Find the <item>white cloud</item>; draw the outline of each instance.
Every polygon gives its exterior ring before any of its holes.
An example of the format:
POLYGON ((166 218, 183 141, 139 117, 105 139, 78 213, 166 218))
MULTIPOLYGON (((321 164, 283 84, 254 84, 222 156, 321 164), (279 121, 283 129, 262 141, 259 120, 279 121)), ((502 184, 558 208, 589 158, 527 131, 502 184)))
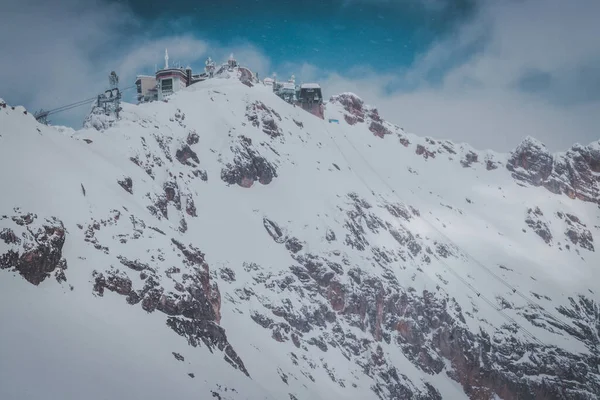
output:
MULTIPOLYGON (((545 142, 551 150, 561 150, 576 142, 587 143, 600 138, 600 48, 596 41, 600 32, 594 16, 600 15, 600 2, 593 0, 564 1, 558 0, 481 0, 476 16, 452 34, 435 43, 408 68, 386 74, 368 66, 357 66, 341 75, 338 71, 322 70, 316 65, 284 63, 275 68, 283 80, 293 72, 299 81, 320 81, 327 95, 353 90, 369 103, 378 107, 385 118, 417 134, 468 142, 476 147, 507 151, 515 147, 524 136, 532 135, 545 142)), ((210 55, 217 61, 224 59, 232 52, 241 63, 267 77, 275 69, 269 57, 251 44, 242 41, 229 46, 204 41, 185 33, 172 37, 151 38, 154 26, 146 26, 126 8, 117 4, 87 3, 83 5, 74 0, 53 3, 25 0, 4 6, 0 18, 0 47, 3 51, 0 67, 0 95, 11 103, 25 104, 30 109, 54 107, 89 97, 103 90, 109 72, 114 69, 120 74, 123 85, 127 87, 137 73, 152 73, 155 64, 162 65, 165 46, 169 48, 170 60, 201 69, 205 56, 210 55)), ((84 106, 73 114, 61 114, 69 122, 80 121, 86 111, 84 106)), ((185 32, 189 24, 182 23, 178 32, 185 32)))
MULTIPOLYGON (((31 111, 40 108, 49 109, 92 97, 105 89, 110 71, 114 70, 120 75, 121 87, 131 86, 137 72, 152 72, 156 63, 162 66, 164 50, 168 46, 171 61, 192 62, 205 55, 208 44, 189 35, 184 35, 155 39, 150 37, 146 27, 125 7, 116 3, 106 4, 102 2, 79 2, 75 0, 64 0, 57 2, 44 2, 26 0, 3 5, 0 15, 0 47, 3 61, 0 65, 0 96, 10 103, 26 105, 31 111)), ((85 106, 53 116, 52 122, 79 125, 89 108, 85 106)))
POLYGON ((354 91, 370 103, 377 106, 384 117, 417 134, 468 142, 477 147, 505 151, 511 150, 527 135, 535 136, 553 150, 562 150, 577 142, 586 144, 600 138, 600 47, 597 42, 600 32, 596 19, 600 12, 600 2, 593 0, 566 2, 558 0, 522 0, 524 1, 482 2, 476 18, 461 27, 456 33, 433 45, 406 71, 384 74, 369 68, 343 75, 330 71, 319 71, 324 88, 328 94, 344 91, 354 91), (532 71, 542 77, 530 90, 519 85, 532 71), (390 94, 386 90, 390 85, 409 89, 390 94), (441 73, 439 82, 431 84, 430 77, 441 73))

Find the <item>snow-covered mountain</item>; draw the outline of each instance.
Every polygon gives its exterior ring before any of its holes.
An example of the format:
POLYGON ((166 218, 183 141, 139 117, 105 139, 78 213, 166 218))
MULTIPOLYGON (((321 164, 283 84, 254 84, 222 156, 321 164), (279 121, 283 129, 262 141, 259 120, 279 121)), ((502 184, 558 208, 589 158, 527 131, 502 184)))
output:
POLYGON ((383 120, 377 111, 351 92, 333 96, 325 106, 325 121, 284 102, 263 85, 245 85, 233 78, 207 80, 171 96, 168 101, 124 106, 120 121, 100 121, 91 115, 87 128, 73 131, 40 125, 25 109, 0 103, 0 344, 0 399, 168 399, 597 399, 600 392, 600 141, 551 155, 539 141, 529 137, 511 154, 478 151, 465 144, 415 136, 383 120))

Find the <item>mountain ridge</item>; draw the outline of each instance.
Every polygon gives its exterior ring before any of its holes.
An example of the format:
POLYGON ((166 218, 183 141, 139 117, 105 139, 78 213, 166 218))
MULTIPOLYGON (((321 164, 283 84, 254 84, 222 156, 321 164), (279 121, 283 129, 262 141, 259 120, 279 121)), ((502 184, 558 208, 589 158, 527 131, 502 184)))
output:
MULTIPOLYGON (((19 298, 21 291, 70 308, 56 298, 58 288, 110 321, 101 304, 156 332, 164 346, 150 340, 161 372, 175 383, 175 393, 208 393, 217 398, 415 398, 591 398, 600 386, 597 351, 599 323, 595 242, 599 237, 594 144, 579 147, 571 156, 552 155, 550 161, 533 140, 511 156, 409 134, 382 119, 376 110, 349 93, 334 96, 326 106, 326 118, 337 118, 341 124, 330 124, 289 105, 259 86, 247 87, 233 79, 217 79, 190 88, 164 102, 137 106, 124 104, 123 119, 99 131, 93 128, 62 132, 40 125, 20 108, 0 108, 7 125, 0 138, 5 186, 11 195, 1 200, 0 251, 4 299, 19 298), (519 291, 515 293, 476 264, 481 260, 519 291), (9 272, 20 273, 32 286, 26 289, 9 272), (543 183, 561 177, 563 187, 543 183), (543 309, 566 320, 566 326, 543 309), (519 325, 543 343, 537 344, 519 325), (517 293, 536 299, 537 306, 517 293), (552 174, 560 163, 566 170, 552 174), (38 196, 26 195, 34 187, 38 196)), ((19 383, 21 369, 2 363, 12 379, 19 383)), ((157 399, 166 392, 151 385, 143 396, 157 399)), ((75 311, 64 313, 64 327, 74 327, 75 311)), ((12 364, 21 365, 14 349, 3 348, 12 364)), ((17 384, 2 383, 8 395, 19 393, 17 384)), ((14 311, 4 311, 3 317, 26 323, 14 311)), ((17 330, 5 328, 1 336, 17 340, 17 330)), ((132 367, 124 375, 141 384, 132 367)), ((49 327, 40 321, 26 326, 49 327)), ((51 394, 65 391, 53 386, 51 394)))

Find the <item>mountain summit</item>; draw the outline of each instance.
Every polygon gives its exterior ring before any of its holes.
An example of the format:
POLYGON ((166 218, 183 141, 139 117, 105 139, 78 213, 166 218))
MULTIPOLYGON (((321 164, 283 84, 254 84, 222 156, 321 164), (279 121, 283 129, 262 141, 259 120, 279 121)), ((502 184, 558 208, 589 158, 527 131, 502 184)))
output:
POLYGON ((0 102, 0 168, 2 172, 0 214, 0 399, 163 399, 168 398, 273 399, 595 399, 600 390, 600 253, 600 141, 553 155, 538 141, 528 137, 510 154, 474 150, 469 145, 413 135, 388 122, 354 93, 335 95, 324 106, 324 120, 287 103, 262 84, 245 85, 235 78, 208 79, 175 93, 166 100, 136 105, 124 104, 119 121, 90 116, 86 128, 73 132, 39 124, 27 110, 0 102))

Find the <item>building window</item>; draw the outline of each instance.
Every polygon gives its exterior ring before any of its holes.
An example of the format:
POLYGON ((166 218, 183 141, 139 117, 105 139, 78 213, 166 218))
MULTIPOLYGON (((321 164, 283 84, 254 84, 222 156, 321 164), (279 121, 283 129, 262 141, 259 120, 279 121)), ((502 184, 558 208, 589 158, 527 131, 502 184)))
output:
POLYGON ((173 89, 173 79, 171 78, 167 79, 164 79, 161 81, 162 89, 163 92, 168 91, 172 91, 173 89))

